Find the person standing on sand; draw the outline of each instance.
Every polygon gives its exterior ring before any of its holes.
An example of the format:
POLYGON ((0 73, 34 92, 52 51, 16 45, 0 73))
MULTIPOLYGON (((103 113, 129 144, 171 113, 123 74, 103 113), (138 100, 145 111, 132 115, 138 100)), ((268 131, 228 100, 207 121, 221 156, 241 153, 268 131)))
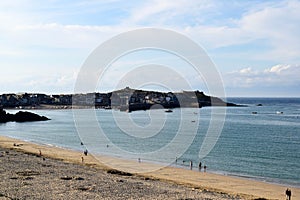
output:
POLYGON ((286 194, 286 198, 287 200, 291 200, 291 190, 288 188, 287 187, 286 194))
POLYGON ((201 171, 202 165, 202 163, 200 161, 198 167, 199 167, 199 171, 201 171))
POLYGON ((206 172, 207 167, 208 166, 204 165, 204 172, 206 172))
POLYGON ((193 163, 191 159, 190 164, 190 169, 191 171, 193 167, 193 163))

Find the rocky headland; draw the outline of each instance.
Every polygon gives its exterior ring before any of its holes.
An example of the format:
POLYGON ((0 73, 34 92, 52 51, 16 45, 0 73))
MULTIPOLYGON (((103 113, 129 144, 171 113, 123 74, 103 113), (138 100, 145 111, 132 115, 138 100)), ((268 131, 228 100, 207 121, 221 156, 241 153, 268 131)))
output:
POLYGON ((59 109, 66 108, 86 108, 91 107, 109 109, 118 109, 122 111, 129 111, 155 109, 163 108, 168 109, 173 108, 186 107, 199 108, 209 106, 241 106, 239 105, 223 101, 221 98, 209 96, 200 91, 167 92, 150 91, 134 89, 127 87, 126 88, 107 93, 102 93, 72 94, 49 95, 45 94, 31 94, 27 93, 21 94, 4 94, 0 95, 0 105, 4 108, 16 108, 20 109, 24 108, 28 109, 41 108, 55 108, 59 109))

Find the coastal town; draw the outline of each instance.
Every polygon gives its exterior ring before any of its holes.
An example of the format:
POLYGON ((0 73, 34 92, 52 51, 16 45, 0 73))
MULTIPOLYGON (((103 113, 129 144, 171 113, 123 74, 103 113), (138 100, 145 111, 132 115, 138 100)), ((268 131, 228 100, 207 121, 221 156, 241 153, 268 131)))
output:
POLYGON ((185 91, 173 93, 171 92, 165 92, 151 91, 132 89, 126 86, 126 88, 107 93, 101 93, 71 94, 56 94, 50 95, 38 93, 34 93, 4 94, 0 95, 0 106, 3 108, 33 109, 46 108, 55 108, 59 109, 68 108, 82 108, 91 107, 107 109, 119 109, 123 111, 145 110, 149 109, 154 105, 160 105, 160 108, 196 107, 215 106, 238 106, 234 104, 225 102, 220 98, 208 96, 199 91, 185 91))
POLYGON ((131 111, 136 110, 145 110, 150 109, 151 106, 156 105, 160 105, 164 108, 192 107, 219 106, 238 106, 234 104, 225 102, 219 98, 205 95, 203 92, 195 91, 185 91, 173 93, 171 92, 164 93, 164 92, 140 90, 128 88, 127 86, 126 88, 107 93, 99 93, 73 94, 59 94, 51 95, 36 93, 4 94, 0 95, 0 105, 4 108, 18 108, 20 109, 25 108, 30 109, 48 107, 54 108, 91 107, 110 109, 119 109, 123 111, 127 110, 131 111))

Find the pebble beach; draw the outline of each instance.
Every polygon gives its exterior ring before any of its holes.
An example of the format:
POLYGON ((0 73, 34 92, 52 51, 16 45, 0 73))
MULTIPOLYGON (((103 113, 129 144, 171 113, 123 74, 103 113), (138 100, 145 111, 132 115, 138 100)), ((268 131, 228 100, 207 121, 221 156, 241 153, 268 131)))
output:
POLYGON ((105 171, 77 164, 69 163, 49 158, 44 158, 37 155, 30 154, 14 150, 1 148, 0 161, 1 165, 0 170, 1 175, 0 188, 0 199, 79 199, 238 199, 225 194, 215 193, 207 191, 196 190, 188 187, 182 186, 172 183, 162 182, 158 180, 146 178, 129 174, 118 174, 113 171, 105 171))
MULTIPOLYGON (((82 153, 48 146, 34 144, 5 137, 0 137, 0 199, 112 199, 256 199, 260 198, 271 199, 285 199, 284 190, 286 186, 281 186, 224 176, 207 173, 199 173, 185 169, 181 169, 168 167, 152 172, 137 174, 112 169, 97 162, 94 157, 89 155, 84 158, 84 163, 81 159, 82 153)), ((293 199, 299 198, 299 189, 292 187, 293 199)), ((124 161, 117 160, 116 162, 124 163, 124 161)), ((128 166, 133 161, 128 161, 128 166)))

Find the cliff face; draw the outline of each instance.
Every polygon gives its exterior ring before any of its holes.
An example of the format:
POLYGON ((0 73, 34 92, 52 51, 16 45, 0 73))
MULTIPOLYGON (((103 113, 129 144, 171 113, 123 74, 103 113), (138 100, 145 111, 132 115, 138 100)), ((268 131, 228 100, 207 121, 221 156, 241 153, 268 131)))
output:
POLYGON ((39 121, 43 121, 50 120, 50 119, 44 116, 40 116, 34 113, 28 112, 19 111, 18 113, 14 114, 7 113, 2 109, 0 109, 0 123, 11 122, 15 121, 16 122, 26 122, 39 121))

